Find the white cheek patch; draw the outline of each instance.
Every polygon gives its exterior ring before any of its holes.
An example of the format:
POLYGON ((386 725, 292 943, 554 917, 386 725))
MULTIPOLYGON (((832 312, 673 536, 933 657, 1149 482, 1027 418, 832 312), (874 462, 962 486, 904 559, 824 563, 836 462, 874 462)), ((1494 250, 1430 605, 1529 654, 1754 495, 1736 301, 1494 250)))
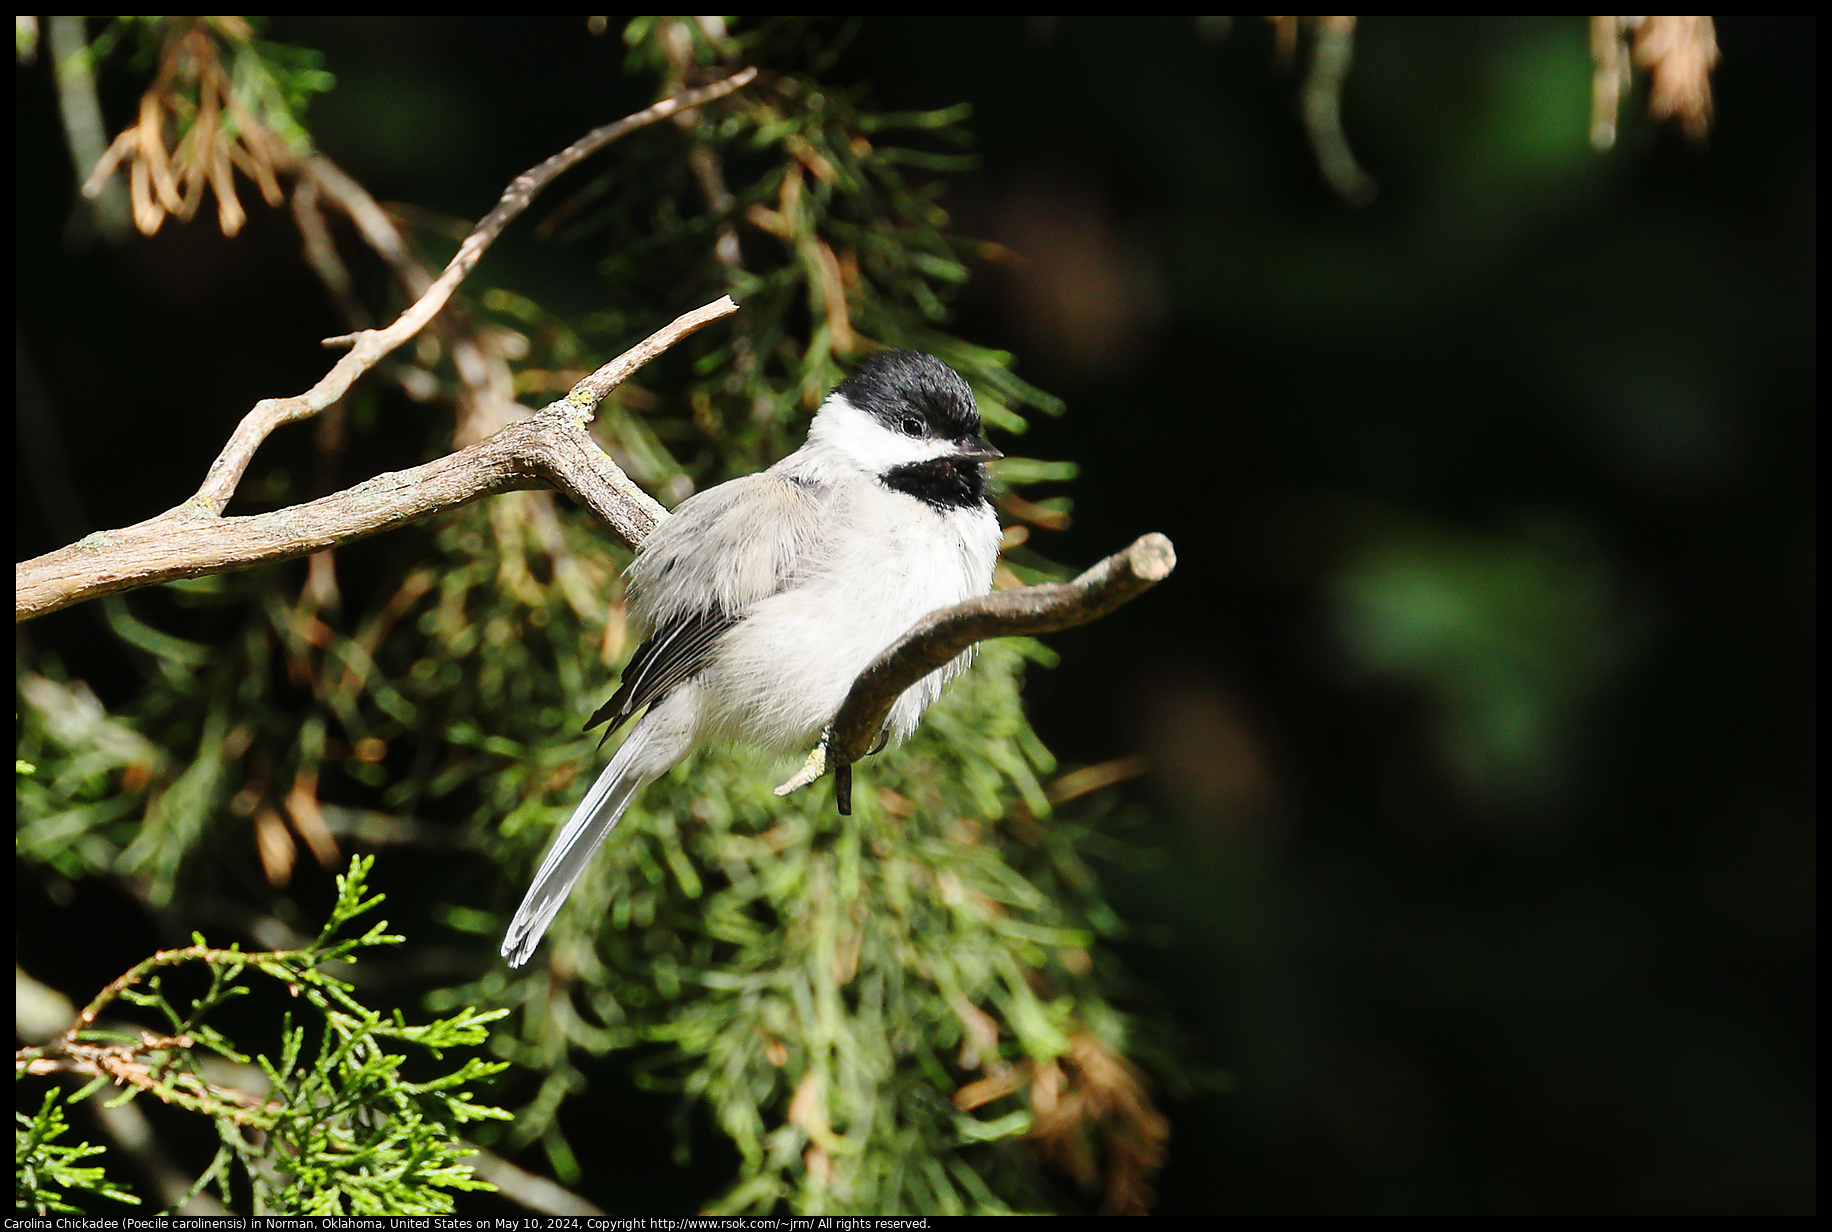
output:
POLYGON ((824 404, 810 427, 809 444, 817 449, 844 457, 865 471, 880 472, 897 466, 949 456, 957 451, 949 441, 907 435, 888 427, 876 418, 854 406, 841 395, 832 395, 824 404))

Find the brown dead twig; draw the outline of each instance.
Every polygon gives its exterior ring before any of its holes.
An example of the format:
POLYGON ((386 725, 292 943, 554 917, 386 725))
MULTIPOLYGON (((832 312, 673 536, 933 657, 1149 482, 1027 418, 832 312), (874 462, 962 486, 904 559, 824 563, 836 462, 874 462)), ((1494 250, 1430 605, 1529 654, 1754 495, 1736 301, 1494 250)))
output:
POLYGON ((1592 16, 1591 45, 1594 68, 1591 140, 1596 149, 1609 149, 1615 142, 1620 101, 1632 85, 1632 67, 1644 70, 1649 76, 1648 111, 1655 120, 1676 119, 1688 140, 1702 142, 1710 126, 1712 104, 1710 75, 1720 58, 1713 20, 1708 16, 1592 16))
POLYGON ((218 42, 247 43, 254 34, 244 18, 230 16, 179 19, 161 47, 159 70, 152 85, 142 96, 136 121, 115 138, 83 186, 84 195, 94 200, 125 161, 135 225, 145 235, 157 233, 167 216, 189 221, 209 188, 216 195, 219 226, 225 236, 235 236, 247 219, 232 182, 235 168, 257 184, 268 205, 278 206, 283 199, 276 174, 292 166, 295 155, 287 143, 242 104, 231 69, 224 64, 218 42), (166 150, 167 122, 182 135, 172 150, 166 150))

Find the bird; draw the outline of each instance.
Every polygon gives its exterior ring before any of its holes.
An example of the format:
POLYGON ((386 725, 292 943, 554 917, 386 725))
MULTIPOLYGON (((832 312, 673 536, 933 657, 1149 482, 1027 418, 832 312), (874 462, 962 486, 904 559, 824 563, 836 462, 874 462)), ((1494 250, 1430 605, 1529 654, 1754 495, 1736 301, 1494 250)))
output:
MULTIPOLYGON (((776 754, 805 753, 818 739, 863 670, 923 615, 990 592, 1002 534, 989 500, 987 463, 1004 455, 986 441, 972 388, 954 369, 930 354, 884 349, 868 356, 829 394, 812 418, 805 443, 767 469, 688 496, 641 544, 626 574, 631 619, 646 632, 610 700, 589 718, 586 729, 608 722, 606 736, 645 711, 555 837, 505 935, 500 952, 513 969, 526 964, 583 871, 639 792, 700 747, 745 744, 776 754)), ((880 747, 909 737, 929 705, 971 662, 971 648, 909 687, 892 706, 879 737, 880 747)))

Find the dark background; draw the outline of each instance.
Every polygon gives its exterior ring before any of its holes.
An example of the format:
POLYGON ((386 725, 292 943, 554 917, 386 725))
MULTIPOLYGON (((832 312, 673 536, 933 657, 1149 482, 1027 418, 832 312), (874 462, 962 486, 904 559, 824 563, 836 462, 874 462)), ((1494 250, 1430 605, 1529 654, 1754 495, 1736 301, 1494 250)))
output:
MULTIPOLYGON (((1724 20, 1710 140, 1695 148, 1627 103, 1616 149, 1589 147, 1589 61, 1584 20, 1372 20, 1362 24, 1343 104, 1349 140, 1381 195, 1355 210, 1322 186, 1295 110, 1303 64, 1283 70, 1262 21, 867 20, 832 76, 889 110, 971 102, 980 164, 946 198, 958 231, 1008 245, 962 296, 956 332, 1015 352, 1020 375, 1067 400, 1067 414, 1006 451, 1079 462, 1074 527, 1032 542, 1062 562, 1088 563, 1149 529, 1170 535, 1181 560, 1173 581, 1110 620, 1051 639, 1063 663, 1028 686, 1033 722, 1067 762, 1145 753, 1154 769, 1129 789, 1134 857, 1107 871, 1131 933, 1123 955, 1209 1085, 1169 1104, 1173 1127, 1161 1212, 1803 1212, 1814 1208, 1815 23, 1724 20)), ((71 184, 44 59, 15 75, 19 388, 49 412, 20 418, 19 557, 182 500, 251 402, 307 388, 327 363, 316 339, 343 330, 300 260, 291 222, 242 193, 253 217, 233 242, 207 217, 116 248, 65 242, 71 184)), ((429 21, 278 20, 268 37, 322 48, 339 85, 307 115, 316 142, 380 197, 476 218, 513 174, 648 99, 651 83, 622 76, 622 45, 571 20, 429 21)), ((518 225, 474 278, 528 293, 562 314, 592 306, 590 261, 540 245, 518 225)), ((111 701, 134 683, 93 614, 77 608, 27 629, 111 701)), ((306 455, 298 427, 276 438, 251 476, 306 455)), ((103 102, 120 125, 138 84, 117 75, 103 102)), ((411 434, 372 470, 416 461, 411 434)))

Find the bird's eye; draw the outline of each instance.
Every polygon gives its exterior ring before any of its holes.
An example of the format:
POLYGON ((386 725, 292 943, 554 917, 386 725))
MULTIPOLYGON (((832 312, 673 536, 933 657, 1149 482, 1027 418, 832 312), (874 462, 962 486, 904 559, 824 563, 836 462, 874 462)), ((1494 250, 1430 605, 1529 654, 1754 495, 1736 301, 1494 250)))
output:
POLYGON ((914 415, 905 415, 900 418, 898 425, 901 431, 912 437, 920 437, 923 433, 923 427, 921 419, 914 415))

